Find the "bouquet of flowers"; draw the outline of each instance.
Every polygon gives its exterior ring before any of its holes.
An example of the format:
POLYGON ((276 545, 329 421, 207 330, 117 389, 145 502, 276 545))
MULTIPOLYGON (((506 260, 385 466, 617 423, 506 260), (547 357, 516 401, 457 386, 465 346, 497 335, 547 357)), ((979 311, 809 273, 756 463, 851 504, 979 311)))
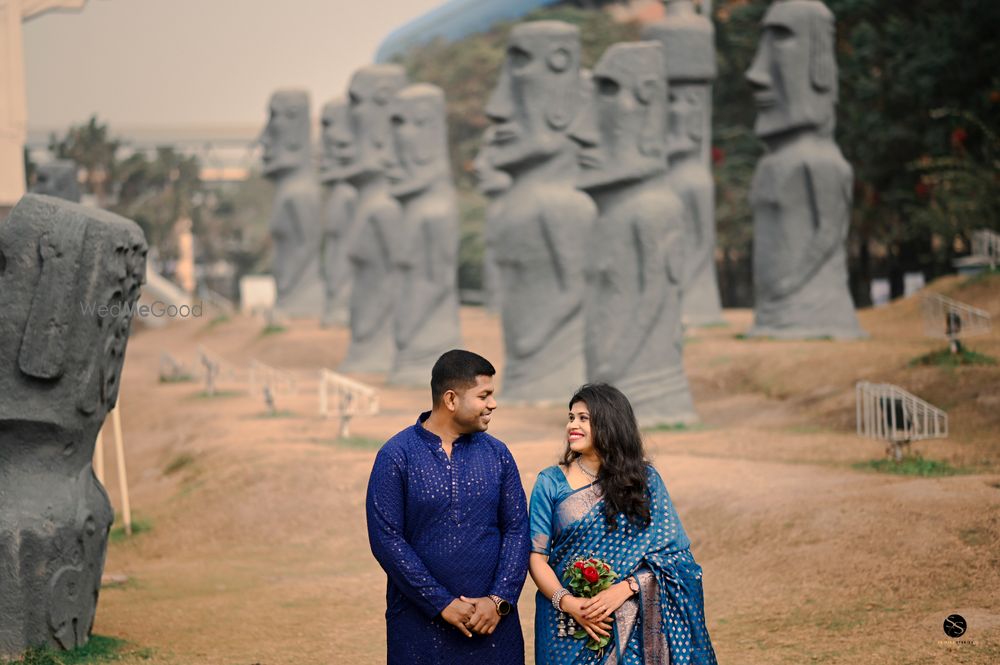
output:
MULTIPOLYGON (((564 584, 578 597, 591 598, 612 585, 619 576, 607 562, 592 557, 587 559, 581 558, 571 562, 567 567, 563 577, 564 584)), ((592 638, 588 639, 587 648, 596 651, 603 649, 610 641, 610 635, 597 641, 592 638)), ((587 632, 581 628, 572 633, 574 638, 581 639, 589 637, 587 632)), ((571 625, 576 623, 570 618, 571 625)))

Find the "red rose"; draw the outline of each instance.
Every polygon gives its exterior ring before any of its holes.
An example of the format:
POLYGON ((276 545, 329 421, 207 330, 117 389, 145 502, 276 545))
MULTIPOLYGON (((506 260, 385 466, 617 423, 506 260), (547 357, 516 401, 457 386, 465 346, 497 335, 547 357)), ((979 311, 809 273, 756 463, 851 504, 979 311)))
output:
POLYGON ((574 563, 574 567, 583 571, 584 565, 582 561, 578 561, 574 563))
POLYGON ((583 575, 586 580, 591 583, 596 582, 599 578, 599 574, 595 567, 588 566, 583 569, 583 575))
POLYGON ((605 564, 604 562, 603 567, 605 571, 609 571, 610 570, 610 566, 606 563, 605 564))

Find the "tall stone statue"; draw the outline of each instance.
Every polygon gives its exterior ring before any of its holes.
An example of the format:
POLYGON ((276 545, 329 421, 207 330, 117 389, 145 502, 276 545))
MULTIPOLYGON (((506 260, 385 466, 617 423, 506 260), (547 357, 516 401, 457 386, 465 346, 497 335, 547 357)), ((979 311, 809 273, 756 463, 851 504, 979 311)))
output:
POLYGON ((788 338, 826 337, 853 338, 865 336, 858 323, 848 285, 846 243, 851 211, 853 173, 833 139, 838 84, 834 45, 834 15, 819 0, 789 0, 773 3, 763 19, 763 32, 753 64, 747 74, 758 110, 755 131, 769 149, 756 168, 750 195, 754 218, 754 276, 755 298, 754 323, 749 335, 788 338))
POLYGON ((0 225, 0 502, 0 660, 17 656, 30 647, 41 646, 69 650, 86 644, 91 636, 113 512, 107 494, 94 475, 92 464, 95 440, 107 414, 115 406, 132 314, 144 279, 147 245, 137 224, 103 210, 87 208, 56 198, 27 193, 0 225))
POLYGON ((397 93, 389 107, 395 156, 388 173, 392 193, 402 205, 403 219, 393 259, 399 282, 394 315, 395 361, 388 381, 393 384, 425 386, 435 362, 446 351, 462 346, 460 328, 457 277, 460 234, 458 205, 449 161, 445 97, 441 88, 427 84, 413 84, 397 93))
POLYGON ((321 230, 320 189, 312 171, 310 105, 308 92, 300 90, 279 90, 270 99, 268 121, 260 139, 263 149, 263 175, 276 183, 276 192, 270 226, 273 248, 272 272, 275 278, 277 291, 276 308, 280 314, 296 318, 319 318, 323 306, 324 290, 319 266, 321 230))
POLYGON ((685 262, 682 283, 682 308, 684 324, 696 326, 723 323, 715 262, 716 234, 715 205, 715 186, 710 164, 712 83, 716 76, 714 28, 708 17, 696 13, 692 0, 667 0, 665 19, 646 27, 643 38, 659 42, 663 48, 666 60, 669 94, 669 115, 667 147, 669 161, 668 182, 685 206, 685 262))
POLYGON ((354 74, 349 86, 349 111, 352 145, 341 153, 345 179, 358 191, 348 251, 352 275, 350 302, 351 343, 340 370, 346 372, 386 373, 392 369, 394 356, 393 317, 398 286, 392 261, 402 224, 401 206, 391 194, 385 171, 386 163, 392 159, 392 139, 389 118, 389 105, 394 95, 406 85, 405 71, 398 65, 381 64, 363 67, 354 74))
POLYGON ((32 193, 52 196, 73 202, 79 202, 81 198, 77 176, 78 170, 75 161, 63 159, 64 160, 56 160, 37 166, 35 180, 31 188, 32 193))
POLYGON ((511 31, 501 77, 485 109, 495 128, 489 150, 495 167, 511 175, 511 188, 499 198, 490 237, 491 248, 499 268, 505 359, 502 393, 506 402, 561 402, 584 380, 582 307, 584 244, 597 213, 591 200, 573 186, 576 172, 575 148, 566 134, 580 104, 580 40, 578 28, 561 22, 541 21, 521 24, 511 31))
POLYGON ((350 152, 353 143, 347 99, 330 100, 323 108, 321 118, 323 151, 320 178, 327 190, 326 199, 323 209, 323 230, 321 256, 321 266, 326 296, 322 322, 323 326, 348 324, 351 272, 348 257, 348 240, 351 236, 357 193, 345 178, 345 166, 350 164, 353 158, 350 152))
POLYGON ((500 294, 499 276, 494 251, 497 240, 494 234, 497 227, 502 225, 502 221, 498 221, 498 197, 509 189, 511 182, 509 174, 496 168, 491 153, 491 147, 495 128, 489 127, 484 134, 479 151, 474 159, 473 166, 478 190, 488 201, 485 217, 484 234, 484 251, 482 271, 484 306, 490 312, 499 312, 500 294))
POLYGON ((592 72, 592 100, 571 127, 570 135, 578 144, 581 170, 577 183, 595 199, 600 214, 588 237, 586 268, 587 296, 585 300, 587 380, 612 383, 628 395, 641 425, 693 422, 696 418, 682 361, 681 296, 682 268, 685 250, 683 204, 665 183, 666 167, 667 82, 662 48, 657 42, 618 43, 608 48, 592 72))

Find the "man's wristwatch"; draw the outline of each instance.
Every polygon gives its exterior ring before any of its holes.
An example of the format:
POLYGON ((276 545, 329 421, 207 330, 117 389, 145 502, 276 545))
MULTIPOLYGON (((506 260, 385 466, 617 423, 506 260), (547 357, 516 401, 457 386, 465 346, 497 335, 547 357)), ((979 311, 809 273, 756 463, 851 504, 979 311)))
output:
POLYGON ((629 587, 633 595, 637 595, 640 591, 640 587, 638 582, 635 576, 629 576, 626 580, 629 587))
POLYGON ((496 605, 498 614, 502 617, 508 615, 511 610, 511 603, 496 595, 490 595, 488 596, 496 605))

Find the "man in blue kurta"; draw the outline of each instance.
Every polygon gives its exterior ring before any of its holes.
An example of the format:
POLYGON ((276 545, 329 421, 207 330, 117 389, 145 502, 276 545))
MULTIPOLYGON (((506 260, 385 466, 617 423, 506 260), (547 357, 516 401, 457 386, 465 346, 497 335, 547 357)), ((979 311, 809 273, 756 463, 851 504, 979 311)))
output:
POLYGON ((505 444, 486 433, 496 402, 493 396, 494 367, 484 358, 468 351, 452 350, 441 356, 433 368, 431 380, 433 410, 420 416, 416 424, 395 435, 378 451, 369 482, 366 506, 369 538, 373 554, 388 575, 387 616, 388 665, 524 665, 524 645, 516 604, 526 577, 529 552, 528 523, 525 497, 517 466, 505 444))

